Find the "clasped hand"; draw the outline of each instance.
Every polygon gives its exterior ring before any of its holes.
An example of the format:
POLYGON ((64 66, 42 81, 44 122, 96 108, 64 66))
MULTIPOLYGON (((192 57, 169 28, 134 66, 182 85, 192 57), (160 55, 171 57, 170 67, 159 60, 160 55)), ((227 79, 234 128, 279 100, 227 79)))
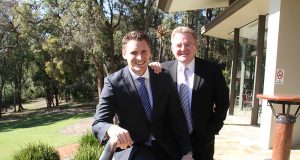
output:
POLYGON ((129 146, 131 146, 133 142, 132 141, 132 140, 128 131, 116 125, 112 125, 107 131, 107 133, 110 138, 110 142, 113 144, 117 143, 117 147, 120 147, 121 149, 125 149, 129 146))
MULTIPOLYGON (((133 143, 129 133, 127 130, 120 127, 116 125, 112 125, 107 131, 107 133, 110 138, 109 142, 110 141, 113 144, 117 143, 117 147, 120 147, 121 149, 125 149, 129 146, 132 146, 133 143)), ((181 160, 193 160, 192 156, 191 154, 187 154, 183 156, 181 160)))

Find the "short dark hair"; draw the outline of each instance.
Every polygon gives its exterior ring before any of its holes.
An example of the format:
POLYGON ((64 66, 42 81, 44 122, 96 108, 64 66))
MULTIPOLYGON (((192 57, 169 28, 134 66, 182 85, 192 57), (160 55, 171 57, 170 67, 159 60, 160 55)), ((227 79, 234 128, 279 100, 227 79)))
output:
POLYGON ((148 36, 145 32, 141 31, 132 31, 128 33, 123 37, 121 44, 122 46, 122 51, 125 48, 128 42, 128 41, 133 40, 142 41, 144 40, 150 48, 150 41, 148 36))

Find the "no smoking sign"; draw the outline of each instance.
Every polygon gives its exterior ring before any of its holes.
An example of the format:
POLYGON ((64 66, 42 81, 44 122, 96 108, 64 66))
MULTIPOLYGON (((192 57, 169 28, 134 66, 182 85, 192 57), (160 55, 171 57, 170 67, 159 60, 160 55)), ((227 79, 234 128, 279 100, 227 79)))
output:
POLYGON ((275 79, 276 84, 278 84, 282 85, 284 82, 284 70, 280 68, 276 69, 276 81, 275 79))

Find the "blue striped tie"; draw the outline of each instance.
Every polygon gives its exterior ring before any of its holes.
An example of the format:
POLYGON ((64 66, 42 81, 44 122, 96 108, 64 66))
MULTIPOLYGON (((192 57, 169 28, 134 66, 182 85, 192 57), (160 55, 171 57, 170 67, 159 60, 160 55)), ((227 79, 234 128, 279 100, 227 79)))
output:
POLYGON ((183 111, 187 122, 188 132, 191 133, 192 133, 193 128, 192 127, 192 122, 190 109, 189 100, 189 94, 188 79, 187 72, 188 68, 186 66, 184 70, 184 74, 185 82, 181 84, 180 83, 179 90, 179 94, 182 106, 183 111))
MULTIPOLYGON (((139 88, 138 87, 138 92, 141 99, 142 103, 144 107, 144 110, 147 116, 148 121, 150 122, 151 120, 151 112, 152 110, 149 97, 145 84, 145 78, 141 77, 137 78, 137 79, 140 83, 141 84, 139 88)), ((150 132, 150 135, 145 143, 146 144, 144 145, 151 146, 151 140, 154 138, 152 134, 150 132)))
POLYGON ((141 85, 140 86, 138 89, 139 94, 143 105, 144 107, 145 112, 149 121, 151 121, 151 109, 152 111, 151 107, 149 97, 145 84, 145 78, 141 77, 140 76, 137 80, 139 81, 141 85))

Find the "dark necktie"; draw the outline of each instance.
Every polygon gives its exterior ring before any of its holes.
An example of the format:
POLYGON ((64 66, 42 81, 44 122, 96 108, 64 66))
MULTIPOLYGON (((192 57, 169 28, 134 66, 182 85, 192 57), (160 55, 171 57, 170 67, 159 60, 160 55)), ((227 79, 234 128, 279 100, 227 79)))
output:
POLYGON ((186 67, 185 66, 184 72, 184 76, 185 80, 184 83, 180 84, 179 89, 179 94, 183 111, 187 122, 188 132, 191 133, 193 129, 192 126, 192 122, 190 110, 189 99, 189 94, 188 79, 187 72, 188 68, 186 67))
MULTIPOLYGON (((152 110, 149 97, 145 84, 145 78, 141 77, 140 77, 137 79, 140 83, 140 87, 138 88, 138 92, 141 99, 142 103, 144 107, 144 110, 147 116, 148 121, 150 122, 151 120, 151 112, 152 110)), ((145 141, 145 145, 150 146, 151 146, 151 140, 154 138, 152 134, 150 132, 150 134, 146 142, 145 141)))
POLYGON ((140 83, 140 87, 138 89, 139 95, 141 99, 142 103, 144 107, 145 112, 150 123, 151 119, 151 109, 152 111, 151 107, 149 97, 145 84, 145 78, 141 77, 140 77, 137 79, 140 83))

